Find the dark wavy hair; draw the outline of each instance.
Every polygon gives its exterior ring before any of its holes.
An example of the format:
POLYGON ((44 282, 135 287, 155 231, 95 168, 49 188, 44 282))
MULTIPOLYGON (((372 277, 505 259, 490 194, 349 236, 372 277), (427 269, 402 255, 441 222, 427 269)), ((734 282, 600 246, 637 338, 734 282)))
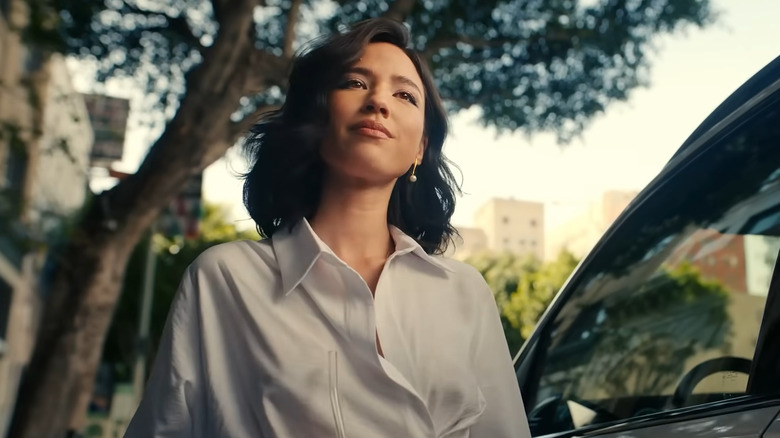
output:
POLYGON ((291 228, 303 218, 311 219, 318 207, 325 166, 319 150, 328 125, 328 96, 351 66, 357 62, 368 44, 376 42, 390 43, 404 50, 415 66, 425 88, 424 134, 428 139, 422 162, 416 169, 417 182, 410 183, 407 175, 400 177, 395 184, 388 207, 388 222, 416 240, 427 253, 444 253, 456 232, 450 222, 455 206, 455 195, 461 191, 441 150, 448 131, 447 115, 429 70, 418 53, 409 48, 410 35, 402 23, 388 19, 378 18, 361 22, 348 31, 315 41, 293 61, 285 102, 281 108, 264 116, 251 130, 243 145, 251 167, 244 176, 243 201, 261 236, 270 237, 280 228, 291 228))

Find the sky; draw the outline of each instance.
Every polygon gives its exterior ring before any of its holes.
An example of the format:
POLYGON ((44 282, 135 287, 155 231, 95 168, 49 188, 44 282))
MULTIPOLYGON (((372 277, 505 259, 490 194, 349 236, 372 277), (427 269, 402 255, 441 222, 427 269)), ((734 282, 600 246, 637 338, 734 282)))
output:
MULTIPOLYGON (((477 207, 494 196, 545 203, 546 229, 552 229, 579 213, 606 190, 640 190, 653 178, 688 136, 715 107, 755 73, 780 54, 780 0, 713 0, 712 4, 720 14, 719 20, 705 29, 691 28, 684 32, 656 39, 656 50, 651 56, 650 86, 632 92, 628 101, 614 103, 587 128, 580 138, 564 146, 557 144, 553 135, 496 134, 494 130, 481 127, 476 121, 477 111, 471 110, 452 116, 450 136, 443 151, 461 169, 464 195, 458 199, 453 221, 456 226, 470 226, 477 207)), ((226 205, 237 226, 250 229, 253 225, 241 203, 241 181, 237 175, 246 168, 238 151, 234 149, 204 172, 204 199, 226 205)), ((131 114, 124 158, 113 167, 131 173, 137 168, 158 133, 136 127, 131 114)), ((83 75, 76 74, 76 87, 84 84, 83 75)), ((111 183, 103 180, 98 186, 111 183)))

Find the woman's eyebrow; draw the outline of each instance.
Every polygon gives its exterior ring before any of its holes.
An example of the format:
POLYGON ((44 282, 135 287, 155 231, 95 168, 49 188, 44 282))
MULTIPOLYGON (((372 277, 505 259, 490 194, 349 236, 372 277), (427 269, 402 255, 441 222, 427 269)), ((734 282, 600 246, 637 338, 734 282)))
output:
POLYGON ((414 88, 418 93, 423 94, 422 91, 415 82, 411 79, 405 76, 401 75, 393 75, 392 78, 394 82, 396 82, 401 83, 414 88))
MULTIPOLYGON (((422 91, 418 85, 411 79, 405 76, 401 75, 393 75, 391 78, 393 82, 397 83, 401 83, 408 86, 413 88, 422 95, 422 91)), ((351 73, 358 74, 374 79, 376 76, 372 70, 362 67, 352 67, 347 70, 347 73, 351 73)))
POLYGON ((350 73, 357 74, 368 77, 369 78, 375 78, 373 71, 363 67, 350 67, 346 72, 346 73, 350 73))

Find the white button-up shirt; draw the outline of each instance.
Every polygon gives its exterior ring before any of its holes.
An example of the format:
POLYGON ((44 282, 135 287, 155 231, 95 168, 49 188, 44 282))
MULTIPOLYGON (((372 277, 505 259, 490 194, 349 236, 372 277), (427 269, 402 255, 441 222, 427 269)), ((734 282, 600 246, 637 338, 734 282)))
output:
POLYGON ((244 241, 219 245, 204 252, 187 270, 170 312, 144 397, 126 432, 126 437, 290 437, 311 438, 432 437, 527 438, 531 436, 494 298, 480 274, 467 264, 426 254, 412 238, 392 227, 396 249, 384 266, 374 296, 362 278, 322 243, 304 219, 292 232, 278 231, 272 239, 256 242, 244 241), (376 336, 380 339, 384 358, 377 353, 376 336))

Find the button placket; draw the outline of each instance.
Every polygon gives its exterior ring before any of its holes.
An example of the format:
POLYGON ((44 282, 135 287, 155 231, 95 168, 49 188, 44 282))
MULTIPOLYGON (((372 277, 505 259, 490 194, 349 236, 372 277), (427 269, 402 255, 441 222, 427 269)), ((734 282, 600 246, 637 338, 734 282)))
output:
MULTIPOLYGON (((430 431, 432 436, 435 430, 432 416, 425 402, 410 382, 408 378, 387 358, 387 351, 392 349, 392 345, 389 349, 385 347, 385 359, 380 358, 378 354, 374 354, 385 375, 399 388, 408 394, 413 402, 411 407, 418 411, 418 415, 423 418, 430 431)), ((393 259, 399 256, 410 252, 410 250, 406 250, 392 254, 388 259, 377 284, 377 286, 374 297, 371 304, 371 322, 374 329, 375 333, 379 333, 376 320, 377 302, 381 303, 385 297, 385 291, 388 287, 392 288, 392 278, 389 273, 393 259)), ((386 341, 382 345, 391 346, 386 341)), ((379 336, 380 342, 382 341, 381 334, 379 336)))
MULTIPOLYGON (((340 281, 343 288, 341 296, 346 300, 340 304, 343 312, 342 326, 339 322, 336 303, 320 297, 314 299, 320 303, 328 303, 320 306, 327 309, 327 316, 336 327, 337 331, 343 335, 357 350, 359 355, 365 357, 373 366, 378 367, 381 372, 393 386, 407 394, 411 409, 404 414, 410 416, 414 412, 424 421, 432 437, 435 430, 432 417, 422 398, 398 369, 390 362, 385 360, 383 365, 377 350, 376 340, 378 332, 376 321, 376 296, 380 296, 387 287, 387 277, 391 269, 392 261, 398 256, 410 252, 406 250, 391 255, 386 262, 380 275, 374 296, 359 273, 335 256, 320 259, 338 272, 336 276, 340 281), (391 373, 386 367, 392 367, 391 373)), ((318 277, 316 268, 308 283, 314 286, 323 284, 322 279, 318 277)), ((324 294, 331 299, 336 299, 334 292, 324 294)), ((417 422, 410 419, 410 423, 417 422)))

